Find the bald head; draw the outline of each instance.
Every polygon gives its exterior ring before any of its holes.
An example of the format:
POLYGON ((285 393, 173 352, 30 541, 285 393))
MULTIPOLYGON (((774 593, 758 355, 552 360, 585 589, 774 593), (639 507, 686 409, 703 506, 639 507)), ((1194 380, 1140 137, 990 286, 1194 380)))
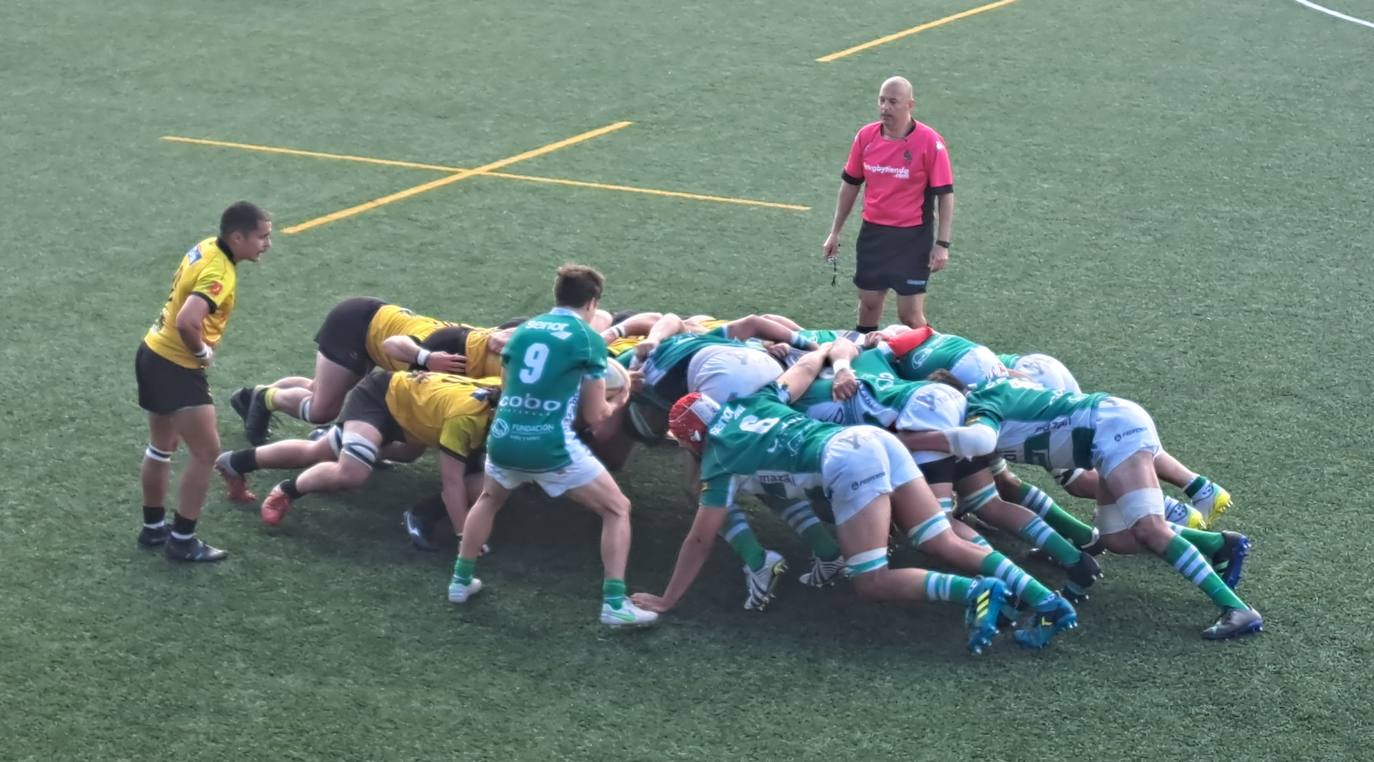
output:
POLYGON ((879 114, 885 131, 894 137, 906 134, 911 126, 914 101, 912 85, 907 79, 894 75, 883 82, 879 94, 879 114))
POLYGON ((894 97, 900 97, 908 100, 912 100, 914 96, 912 85, 907 79, 899 76, 894 76, 885 80, 880 87, 880 97, 890 95, 894 97))

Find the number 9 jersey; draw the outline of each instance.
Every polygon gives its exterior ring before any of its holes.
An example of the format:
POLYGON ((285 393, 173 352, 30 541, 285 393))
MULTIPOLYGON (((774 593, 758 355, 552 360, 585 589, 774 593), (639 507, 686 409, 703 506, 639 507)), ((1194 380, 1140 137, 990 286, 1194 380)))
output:
POLYGON ((488 458, 495 466, 529 472, 554 471, 572 465, 574 452, 585 452, 574 431, 582 380, 605 378, 608 349, 603 339, 572 310, 557 307, 549 312, 526 321, 517 328, 502 352, 504 372, 503 392, 488 439, 488 458))

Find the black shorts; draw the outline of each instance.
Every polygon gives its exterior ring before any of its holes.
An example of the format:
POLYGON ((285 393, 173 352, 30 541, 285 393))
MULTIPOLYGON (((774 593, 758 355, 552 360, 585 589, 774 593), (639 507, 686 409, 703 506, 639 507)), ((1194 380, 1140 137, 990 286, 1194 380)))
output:
POLYGON ((917 464, 928 484, 951 484, 956 481, 955 477, 956 471, 956 459, 953 455, 938 460, 917 464))
POLYGON ((367 352, 366 341, 371 321, 379 309, 387 304, 383 300, 367 297, 355 297, 344 300, 331 309, 314 339, 321 354, 331 361, 344 367, 358 375, 366 374, 373 364, 367 352))
POLYGON ((150 413, 166 415, 187 407, 214 404, 208 386, 208 379, 204 370, 186 368, 162 357, 142 342, 136 352, 135 367, 139 406, 150 413))
POLYGON ((404 431, 392 415, 386 403, 386 397, 392 374, 388 371, 378 370, 369 374, 350 390, 345 398, 337 420, 340 425, 353 421, 366 423, 376 428, 382 435, 383 443, 405 441, 404 431))
POLYGON ((991 464, 995 459, 987 456, 981 456, 971 459, 959 459, 955 461, 954 468, 954 481, 957 482, 974 475, 989 468, 991 464))
POLYGON ((894 291, 900 295, 925 294, 930 273, 930 256, 933 243, 933 226, 927 225, 906 228, 880 225, 863 221, 856 245, 856 268, 853 284, 860 289, 874 291, 894 291))

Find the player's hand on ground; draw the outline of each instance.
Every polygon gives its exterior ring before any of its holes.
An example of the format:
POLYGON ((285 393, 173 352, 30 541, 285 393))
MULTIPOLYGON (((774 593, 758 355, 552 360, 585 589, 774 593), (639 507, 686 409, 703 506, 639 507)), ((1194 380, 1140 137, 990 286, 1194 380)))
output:
POLYGON ((645 610, 660 613, 665 613, 671 610, 672 605, 668 603, 666 599, 660 596, 642 592, 631 595, 631 601, 638 607, 645 610))
POLYGON ((466 370, 466 356, 440 351, 433 351, 428 357, 426 363, 426 369, 430 371, 453 374, 463 374, 466 370))
POLYGON ((833 400, 841 401, 846 400, 854 396, 858 390, 858 380, 852 369, 846 367, 836 372, 833 380, 832 389, 833 400))
POLYGON ((937 245, 932 247, 930 258, 930 272, 937 272, 945 268, 949 259, 949 250, 945 247, 937 245))

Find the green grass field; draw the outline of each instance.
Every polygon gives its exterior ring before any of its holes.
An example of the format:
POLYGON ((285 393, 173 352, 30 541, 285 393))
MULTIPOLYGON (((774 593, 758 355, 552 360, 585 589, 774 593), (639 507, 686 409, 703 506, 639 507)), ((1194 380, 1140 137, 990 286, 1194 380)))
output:
MULTIPOLYGON (((1026 0, 823 65, 821 56, 972 6, 955 0, 760 3, 501 2, 100 3, 11 0, 0 6, 0 153, 3 430, 0 509, 0 759, 704 759, 1365 758, 1370 744, 1371 541, 1367 492, 1371 333, 1374 32, 1279 0, 1222 3, 1026 0), (244 442, 226 398, 233 387, 311 370, 314 329, 337 299, 369 293, 442 317, 486 325, 547 306, 553 266, 577 259, 608 274, 607 306, 715 313, 780 312, 817 327, 851 326, 853 291, 818 262, 841 164, 856 127, 872 119, 877 83, 896 72, 916 82, 918 114, 949 140, 959 198, 953 266, 935 282, 928 312, 935 325, 1005 350, 1046 351, 1063 359, 1086 385, 1140 401, 1155 414, 1168 449, 1229 487, 1239 504, 1226 520, 1258 543, 1241 593, 1266 615, 1267 635, 1219 646, 1197 638, 1214 609, 1173 571, 1151 559, 1111 558, 1079 630, 1043 653, 1020 653, 1008 638, 983 659, 964 653, 957 609, 865 607, 843 589, 814 594, 790 582, 767 615, 745 614, 736 559, 722 545, 686 602, 654 632, 612 638, 594 624, 599 578, 595 519, 564 504, 530 497, 504 511, 482 572, 490 591, 464 612, 443 600, 451 556, 409 550, 398 512, 436 484, 434 460, 382 474, 362 493, 307 500, 274 531, 212 490, 201 532, 234 556, 215 568, 181 568, 135 548, 144 421, 133 396, 132 357, 184 250, 210 232, 223 206, 246 197, 274 211, 279 235, 262 264, 241 270, 239 306, 212 373, 226 448, 244 442), (624 119, 632 126, 501 170, 520 174, 802 205, 806 212, 478 176, 291 236, 283 228, 444 176, 434 171, 167 142, 170 135, 473 168, 624 119)), ((637 505, 630 588, 661 590, 690 519, 672 452, 640 453, 620 480, 637 505)), ((782 525, 758 512, 761 536, 801 566, 806 552, 782 525)), ((1374 19, 1374 3, 1342 0, 1339 11, 1374 19)))

